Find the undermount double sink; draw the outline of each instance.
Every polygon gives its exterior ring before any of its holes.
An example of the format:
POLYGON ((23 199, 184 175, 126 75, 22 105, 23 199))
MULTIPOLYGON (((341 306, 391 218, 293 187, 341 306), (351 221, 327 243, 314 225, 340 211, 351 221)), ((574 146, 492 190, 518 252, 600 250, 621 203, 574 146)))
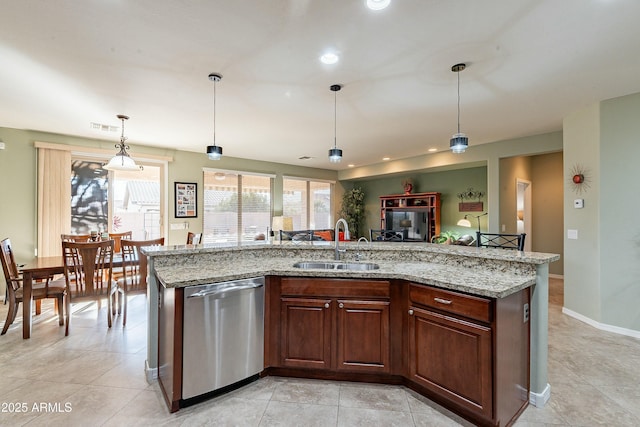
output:
POLYGON ((375 263, 365 262, 352 262, 330 261, 306 261, 302 262, 296 262, 293 266, 294 268, 307 269, 336 270, 340 270, 363 271, 379 269, 379 265, 375 263))

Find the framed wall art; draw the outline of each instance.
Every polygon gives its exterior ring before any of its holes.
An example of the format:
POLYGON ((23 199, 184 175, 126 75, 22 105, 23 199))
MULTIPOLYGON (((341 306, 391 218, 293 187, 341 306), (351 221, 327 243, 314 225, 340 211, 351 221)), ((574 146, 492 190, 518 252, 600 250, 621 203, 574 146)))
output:
POLYGON ((175 182, 175 218, 193 218, 197 217, 197 183, 175 182))

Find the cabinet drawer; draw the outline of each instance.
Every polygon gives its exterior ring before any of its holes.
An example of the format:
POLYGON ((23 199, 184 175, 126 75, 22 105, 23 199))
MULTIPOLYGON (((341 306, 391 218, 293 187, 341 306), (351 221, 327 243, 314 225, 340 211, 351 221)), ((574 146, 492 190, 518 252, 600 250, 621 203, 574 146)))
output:
POLYGON ((411 284, 409 289, 410 295, 410 300, 414 303, 444 311, 485 322, 491 322, 491 300, 479 297, 467 295, 456 292, 425 286, 411 284))
POLYGON ((304 278, 290 278, 281 278, 281 295, 304 296, 333 297, 357 297, 390 298, 390 282, 385 280, 379 281, 372 280, 334 279, 304 278))

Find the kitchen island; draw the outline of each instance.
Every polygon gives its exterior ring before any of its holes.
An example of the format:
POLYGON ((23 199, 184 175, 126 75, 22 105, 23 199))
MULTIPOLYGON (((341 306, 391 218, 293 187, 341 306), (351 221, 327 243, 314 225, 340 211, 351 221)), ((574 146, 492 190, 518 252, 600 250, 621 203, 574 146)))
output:
MULTIPOLYGON (((445 405, 449 400, 468 417, 475 412, 465 412, 465 400, 470 400, 482 423, 500 422, 497 412, 490 407, 496 405, 497 387, 502 378, 499 367, 511 363, 502 361, 507 352, 501 351, 500 343, 510 341, 504 336, 510 329, 506 326, 518 319, 527 327, 521 335, 531 334, 531 351, 526 354, 526 363, 531 359, 530 381, 516 384, 521 395, 529 391, 529 402, 541 407, 549 397, 546 368, 547 337, 548 263, 559 259, 558 255, 430 244, 362 245, 347 242, 345 259, 351 262, 356 258, 379 265, 375 270, 343 270, 301 269, 293 266, 297 261, 325 261, 334 259, 333 246, 308 243, 304 243, 207 246, 180 246, 145 249, 150 261, 149 301, 157 301, 160 293, 168 289, 175 291, 185 287, 262 276, 267 277, 265 344, 265 372, 288 375, 323 374, 360 381, 397 382, 408 381, 407 385, 431 397, 429 389, 440 388, 448 392, 457 386, 443 387, 437 373, 419 371, 423 344, 413 341, 412 336, 430 338, 455 326, 464 345, 481 346, 491 353, 478 352, 478 363, 488 366, 488 373, 478 379, 477 389, 460 389, 460 396, 449 397, 442 393, 445 405), (323 300, 328 312, 333 312, 333 305, 365 302, 380 318, 391 318, 391 329, 399 333, 390 336, 388 349, 380 352, 390 355, 391 360, 366 364, 340 364, 341 357, 333 347, 331 358, 314 365, 323 367, 313 370, 284 354, 279 347, 283 339, 296 340, 295 329, 285 329, 289 311, 295 315, 302 302, 323 300), (429 299, 459 303, 463 310, 458 312, 429 307, 429 299)), ((158 374, 158 305, 149 304, 149 321, 147 374, 150 381, 158 374)), ((321 318, 329 325, 344 321, 336 315, 321 318)), ((339 327, 335 336, 327 336, 327 342, 339 343, 340 333, 339 327)), ((379 330, 387 338, 389 327, 379 330)), ((520 346, 529 349, 528 339, 520 346)))

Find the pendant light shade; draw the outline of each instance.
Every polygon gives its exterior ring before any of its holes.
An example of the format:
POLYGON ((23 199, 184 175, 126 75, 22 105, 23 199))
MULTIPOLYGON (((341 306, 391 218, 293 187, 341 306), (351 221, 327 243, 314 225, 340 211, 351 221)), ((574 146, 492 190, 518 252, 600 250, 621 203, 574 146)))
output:
POLYGON ((120 144, 116 144, 115 147, 120 150, 115 156, 111 158, 108 164, 104 165, 103 168, 109 170, 134 171, 140 171, 144 167, 136 165, 135 161, 130 156, 126 150, 131 148, 125 144, 126 138, 124 135, 124 122, 130 118, 125 115, 117 115, 117 118, 120 119, 122 123, 121 128, 122 134, 121 132, 120 144))
POLYGON ((211 146, 207 146, 207 154, 210 160, 219 160, 222 156, 222 147, 215 145, 211 146))
POLYGON ((216 83, 220 81, 222 77, 220 74, 214 73, 210 73, 208 77, 213 83, 213 145, 208 146, 206 151, 209 159, 212 160, 219 160, 222 156, 223 150, 221 146, 216 146, 216 83))
POLYGON ((337 91, 341 90, 342 86, 338 84, 330 86, 330 90, 334 92, 334 147, 328 151, 330 163, 339 163, 342 158, 342 150, 337 148, 337 91))
POLYGON ((454 134, 450 140, 450 148, 452 152, 457 154, 464 153, 468 146, 468 138, 465 134, 460 132, 460 77, 459 73, 466 68, 466 64, 460 63, 455 65, 451 67, 452 72, 457 73, 457 90, 458 94, 457 105, 457 133, 454 134))

